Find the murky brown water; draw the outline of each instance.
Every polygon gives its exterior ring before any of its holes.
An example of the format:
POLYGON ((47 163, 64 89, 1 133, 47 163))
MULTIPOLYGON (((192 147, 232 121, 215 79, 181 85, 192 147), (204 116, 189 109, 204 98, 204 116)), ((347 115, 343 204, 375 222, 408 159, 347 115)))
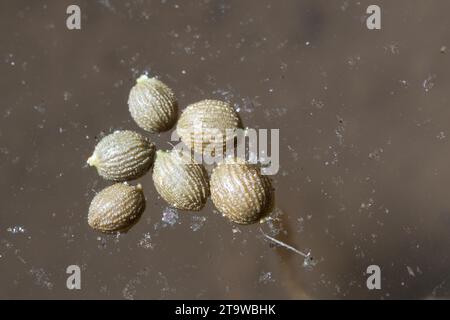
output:
MULTIPOLYGON (((76 1, 82 7, 82 31, 67 31, 65 24, 67 6, 75 1, 5 1, 0 4, 0 86, 2 94, 0 120, 0 298, 306 298, 411 298, 448 297, 450 290, 450 209, 449 120, 450 52, 440 53, 442 46, 450 47, 449 1, 377 1, 382 7, 382 31, 367 31, 364 14, 371 1, 183 1, 76 1), (117 238, 92 232, 86 221, 88 204, 95 193, 108 184, 84 163, 96 144, 95 137, 119 128, 138 129, 129 116, 125 101, 135 78, 145 71, 158 76, 175 90, 181 106, 209 97, 229 100, 238 107, 245 126, 263 128, 280 128, 280 173, 274 178, 282 230, 263 225, 265 231, 301 250, 310 249, 319 262, 311 271, 302 267, 303 258, 282 248, 275 248, 261 238, 258 224, 246 227, 232 225, 216 213, 211 203, 199 214, 179 212, 177 223, 171 226, 161 221, 166 204, 158 198, 149 175, 140 180, 144 186, 148 203, 143 219, 130 232, 117 238), (366 268, 373 263, 382 267, 382 290, 369 291, 366 287, 366 268), (82 268, 82 290, 66 290, 66 266, 76 264, 82 268)), ((169 133, 151 136, 160 148, 168 148, 169 133)))

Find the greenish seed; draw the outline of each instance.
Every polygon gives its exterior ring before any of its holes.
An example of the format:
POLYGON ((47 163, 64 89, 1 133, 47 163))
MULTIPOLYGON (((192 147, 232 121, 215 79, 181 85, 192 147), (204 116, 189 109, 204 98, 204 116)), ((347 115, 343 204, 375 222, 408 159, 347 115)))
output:
POLYGON ((211 189, 211 197, 214 204, 221 213, 235 223, 244 224, 251 224, 259 221, 270 213, 274 204, 274 194, 271 181, 268 177, 261 174, 260 168, 256 165, 248 164, 242 160, 234 159, 226 159, 213 170, 210 183, 211 189))
POLYGON ((129 110, 132 117, 140 128, 153 133, 166 131, 173 127, 177 119, 178 113, 178 108, 176 99, 171 89, 158 79, 154 78, 149 78, 145 75, 138 78, 136 83, 130 91, 128 101, 129 110))
POLYGON ((154 161, 155 145, 142 135, 132 131, 125 130, 123 131, 117 131, 104 137, 97 145, 92 155, 87 161, 88 164, 97 168, 99 175, 108 180, 117 181, 127 181, 139 178, 145 174, 150 168, 154 161))
POLYGON ((203 208, 209 195, 209 183, 207 173, 203 165, 196 163, 188 156, 184 157, 178 150, 164 151, 159 150, 157 153, 153 171, 153 179, 155 187, 157 191, 165 201, 175 208, 183 210, 199 211, 203 208))
POLYGON ((127 231, 138 221, 145 209, 145 200, 141 185, 134 186, 130 186, 125 183, 117 183, 104 189, 94 197, 89 208, 88 219, 88 224, 94 229, 106 233, 119 232, 123 232, 127 231))

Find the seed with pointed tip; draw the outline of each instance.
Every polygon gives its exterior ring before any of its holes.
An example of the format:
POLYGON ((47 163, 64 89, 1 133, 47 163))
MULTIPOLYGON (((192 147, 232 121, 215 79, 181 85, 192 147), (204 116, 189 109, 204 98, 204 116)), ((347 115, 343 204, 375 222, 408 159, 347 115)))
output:
POLYGON ((138 178, 145 174, 150 168, 153 163, 155 150, 155 145, 142 135, 132 131, 125 130, 123 131, 117 131, 104 137, 97 145, 92 155, 87 161, 88 164, 97 168, 99 175, 108 180, 117 181, 126 181, 138 178))
POLYGON ((133 226, 139 219, 145 209, 145 200, 141 185, 131 186, 124 183, 117 183, 104 189, 94 197, 89 207, 88 222, 91 227, 101 232, 110 233, 119 231, 124 232, 133 226))
POLYGON ((229 103, 217 100, 202 100, 202 101, 189 105, 181 115, 177 125, 177 132, 184 144, 199 153, 204 153, 206 147, 211 144, 211 149, 215 146, 222 148, 226 146, 226 141, 232 139, 235 135, 227 136, 227 131, 233 130, 241 127, 240 120, 236 112, 229 103))
POLYGON ((234 222, 241 224, 249 224, 257 222, 266 216, 272 210, 274 202, 273 190, 271 181, 268 177, 261 174, 260 168, 256 165, 248 164, 242 160, 230 159, 226 159, 212 171, 210 184, 212 201, 220 212, 234 222))
POLYGON ((209 195, 209 185, 208 176, 204 166, 196 162, 189 156, 182 154, 178 150, 166 151, 159 150, 157 153, 153 171, 153 180, 157 191, 165 201, 174 207, 183 210, 199 211, 203 208, 209 195))
POLYGON ((137 83, 130 91, 128 100, 129 110, 132 117, 138 125, 141 128, 152 133, 166 131, 170 129, 176 122, 178 110, 176 99, 171 89, 162 82, 154 78, 149 78, 145 75, 143 75, 137 79, 137 83))

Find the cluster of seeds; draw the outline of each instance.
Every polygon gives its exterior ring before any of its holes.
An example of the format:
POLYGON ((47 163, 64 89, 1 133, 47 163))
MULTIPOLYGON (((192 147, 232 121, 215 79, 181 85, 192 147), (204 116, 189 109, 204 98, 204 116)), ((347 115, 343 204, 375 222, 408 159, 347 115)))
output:
MULTIPOLYGON (((95 196, 89 208, 88 222, 91 227, 102 232, 125 232, 137 222, 145 209, 145 200, 141 185, 131 186, 126 182, 142 177, 153 167, 152 177, 157 192, 169 205, 180 210, 199 211, 204 207, 210 194, 215 207, 233 222, 241 224, 250 224, 261 220, 272 210, 274 199, 273 190, 270 179, 262 174, 259 167, 248 163, 241 159, 226 159, 213 170, 210 177, 204 166, 176 149, 166 151, 160 150, 156 151, 155 145, 146 137, 134 131, 124 130, 107 135, 99 141, 87 163, 96 168, 100 176, 116 183, 104 189, 95 196)), ((215 145, 223 150, 229 138, 226 134, 226 130, 234 130, 241 127, 240 119, 230 104, 216 100, 204 100, 190 105, 181 113, 176 129, 184 145, 202 154, 208 146, 215 145), (216 140, 218 132, 223 139, 216 140)), ((130 91, 128 102, 130 114, 139 127, 151 133, 163 132, 172 128, 177 121, 178 105, 175 96, 170 88, 160 81, 143 75, 137 79, 137 83, 130 91)))

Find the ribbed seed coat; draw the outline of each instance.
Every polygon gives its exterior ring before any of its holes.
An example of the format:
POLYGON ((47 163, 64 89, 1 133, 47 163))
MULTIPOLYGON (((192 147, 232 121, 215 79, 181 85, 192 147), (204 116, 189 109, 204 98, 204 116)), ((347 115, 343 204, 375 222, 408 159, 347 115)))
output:
POLYGON ((126 231, 137 222, 145 209, 145 199, 140 185, 136 186, 130 186, 125 183, 117 183, 104 189, 94 197, 89 208, 88 222, 91 227, 99 231, 109 233, 119 231, 126 231))
POLYGON ((199 153, 203 153, 206 147, 210 144, 221 148, 225 147, 227 138, 225 140, 226 129, 236 129, 241 127, 239 118, 236 112, 231 105, 225 102, 217 100, 202 100, 202 101, 189 105, 182 113, 177 124, 177 132, 184 144, 199 153), (217 133, 223 134, 224 140, 216 139, 217 133))
POLYGON ((150 168, 153 163, 155 151, 155 145, 142 135, 132 131, 125 130, 123 131, 117 131, 104 137, 96 146, 94 152, 87 162, 88 164, 97 168, 99 175, 108 180, 117 181, 126 181, 138 178, 145 174, 150 168))
POLYGON ((170 129, 176 123, 178 110, 176 98, 171 89, 162 82, 154 78, 149 78, 144 75, 137 79, 137 83, 130 91, 128 100, 129 110, 132 117, 138 125, 141 128, 152 133, 166 131, 170 129))
POLYGON ((272 210, 274 199, 273 190, 271 181, 268 177, 261 174, 260 169, 257 165, 248 164, 240 160, 239 161, 227 159, 216 167, 212 172, 210 181, 212 201, 220 212, 234 222, 241 224, 249 224, 257 222, 272 210))
POLYGON ((178 150, 169 151, 164 151, 158 150, 153 170, 153 179, 156 190, 164 200, 174 207, 183 210, 199 211, 203 208, 209 195, 209 185, 208 176, 204 166, 195 162, 189 157, 185 157, 181 156, 178 150))

